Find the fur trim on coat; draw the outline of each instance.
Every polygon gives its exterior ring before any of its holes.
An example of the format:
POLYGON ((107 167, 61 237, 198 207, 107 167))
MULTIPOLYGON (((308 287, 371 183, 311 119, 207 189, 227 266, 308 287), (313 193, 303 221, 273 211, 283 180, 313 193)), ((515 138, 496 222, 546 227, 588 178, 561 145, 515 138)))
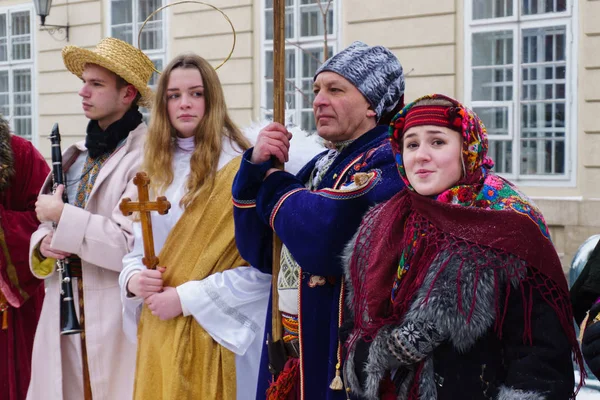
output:
MULTIPOLYGON (((352 392, 364 399, 374 400, 380 397, 380 384, 386 374, 394 370, 399 400, 407 399, 410 383, 414 377, 414 366, 424 360, 419 383, 420 399, 437 399, 437 375, 434 369, 434 351, 443 342, 448 342, 460 354, 468 353, 477 341, 493 330, 496 319, 496 289, 502 293, 507 285, 517 288, 524 276, 517 276, 519 260, 512 260, 508 264, 516 266, 510 271, 497 271, 478 267, 481 262, 478 257, 466 263, 458 257, 441 253, 434 262, 403 321, 396 325, 383 327, 370 344, 367 359, 362 361, 363 365, 356 365, 354 348, 350 349, 344 369, 346 381, 352 392), (367 378, 361 383, 354 368, 361 368, 367 378), (507 283, 507 272, 513 279, 507 283), (474 304, 473 311, 469 312, 470 304, 474 304)), ((542 392, 524 392, 502 385, 497 400, 514 400, 518 399, 535 400, 546 398, 542 392)), ((344 255, 346 280, 349 284, 348 262, 355 244, 358 239, 356 235, 347 247, 344 255)), ((352 285, 348 284, 347 303, 351 315, 354 311, 352 302, 354 295, 352 285)))
POLYGON ((498 396, 498 400, 543 400, 547 397, 541 394, 532 392, 526 392, 521 390, 517 390, 506 386, 501 386, 500 392, 498 396))

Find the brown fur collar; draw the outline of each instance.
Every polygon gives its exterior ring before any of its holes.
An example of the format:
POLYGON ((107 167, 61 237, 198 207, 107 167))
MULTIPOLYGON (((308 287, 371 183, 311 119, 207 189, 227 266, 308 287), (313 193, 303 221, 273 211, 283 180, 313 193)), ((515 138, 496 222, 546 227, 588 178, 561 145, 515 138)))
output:
POLYGON ((11 144, 11 138, 10 129, 7 121, 0 117, 0 192, 4 191, 9 185, 15 173, 14 166, 14 156, 11 144))

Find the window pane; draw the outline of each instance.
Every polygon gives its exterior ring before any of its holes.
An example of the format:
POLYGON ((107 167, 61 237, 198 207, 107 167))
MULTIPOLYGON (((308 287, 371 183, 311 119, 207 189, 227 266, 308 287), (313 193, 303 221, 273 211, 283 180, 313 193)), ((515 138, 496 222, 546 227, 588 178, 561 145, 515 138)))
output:
POLYGON ((11 14, 12 18, 12 27, 11 31, 12 35, 26 35, 30 34, 30 15, 29 11, 24 11, 22 12, 15 12, 11 14))
POLYGON ((565 170, 565 102, 536 102, 522 105, 522 126, 521 133, 522 139, 521 150, 521 173, 528 174, 562 174, 565 170))
POLYGON ((31 43, 30 20, 30 11, 25 11, 23 12, 17 12, 11 14, 12 27, 11 31, 12 57, 13 60, 26 60, 31 58, 31 43))
POLYGON ((296 92, 297 90, 295 85, 296 69, 296 49, 286 49, 285 60, 285 95, 286 109, 296 107, 296 92))
POLYGON ((472 35, 473 43, 472 66, 504 65, 512 63, 512 54, 513 36, 512 31, 496 31, 492 32, 476 33, 472 35))
POLYGON ((14 115, 31 115, 31 72, 28 68, 27 70, 13 70, 13 85, 14 107, 14 115))
POLYGON ((512 141, 508 140, 489 140, 489 146, 488 155, 491 157, 495 164, 494 168, 496 172, 501 173, 506 173, 508 174, 513 173, 512 163, 513 159, 513 151, 512 141))
POLYGON ((0 114, 5 117, 10 117, 10 110, 9 75, 8 71, 0 71, 0 114))
POLYGON ((273 34, 274 30, 273 23, 273 12, 271 11, 266 11, 265 14, 265 39, 268 40, 273 40, 273 34))
POLYGON ((295 78, 296 74, 296 53, 295 49, 286 49, 285 54, 285 78, 287 79, 291 79, 295 78))
POLYGON ((532 15, 550 13, 562 12, 566 11, 566 0, 522 0, 522 9, 521 11, 522 15, 532 15))
POLYGON ((18 117, 13 118, 14 128, 14 132, 18 135, 26 139, 31 140, 32 136, 32 118, 30 117, 26 118, 18 117))
POLYGON ((565 27, 549 27, 547 28, 527 29, 523 31, 523 58, 522 73, 523 79, 521 100, 526 101, 564 99, 566 95, 566 63, 564 56, 565 27))
POLYGON ((521 159, 520 170, 521 174, 536 174, 540 175, 561 174, 565 173, 565 139, 557 137, 551 132, 544 132, 541 139, 522 139, 521 144, 521 159))
MULTIPOLYGON (((304 37, 317 36, 324 36, 323 21, 323 15, 318 5, 310 5, 308 6, 302 6, 300 11, 301 25, 301 31, 300 35, 304 37)), ((327 13, 327 31, 329 35, 333 30, 333 9, 330 7, 327 13)), ((327 9, 327 4, 322 4, 323 12, 327 9)))
POLYGON ((521 125, 523 137, 535 137, 540 136, 542 131, 549 132, 547 128, 552 128, 553 134, 560 136, 565 136, 565 109, 566 103, 562 101, 555 101, 551 102, 534 102, 526 103, 521 105, 521 125))
POLYGON ((554 157, 553 168, 553 172, 557 174, 564 174, 566 166, 565 159, 565 140, 559 140, 552 142, 553 147, 552 150, 554 157))
POLYGON ((564 30, 555 33, 555 47, 553 60, 565 60, 565 47, 566 35, 564 31, 564 30))
POLYGON ((289 108, 295 109, 296 107, 296 87, 293 80, 287 79, 286 77, 285 86, 285 105, 286 109, 291 109, 289 108))
POLYGON ((112 37, 114 37, 124 41, 131 44, 133 43, 132 26, 134 25, 130 24, 125 24, 127 25, 114 26, 112 27, 111 32, 112 37))
MULTIPOLYGON (((153 50, 162 49, 163 45, 162 40, 162 30, 163 22, 160 20, 153 20, 146 23, 146 24, 142 33, 140 37, 140 46, 141 50, 153 50)), ((139 30, 143 24, 138 24, 138 28, 135 35, 138 35, 139 30)))
POLYGON ((127 24, 133 22, 133 9, 132 11, 133 2, 130 0, 112 0, 111 5, 111 24, 114 25, 127 24))
POLYGON ((533 174, 537 173, 536 162, 537 142, 533 141, 522 141, 521 150, 521 157, 520 172, 523 174, 533 174))
POLYGON ((476 101, 491 101, 489 100, 501 101, 512 100, 513 70, 513 36, 511 31, 497 31, 491 32, 477 33, 473 34, 473 43, 472 64, 473 66, 472 99, 476 101))
POLYGON ((497 18, 508 17, 513 15, 513 0, 473 0, 473 20, 492 18, 497 18))
POLYGON ((11 38, 12 46, 12 60, 26 60, 31 58, 31 47, 29 34, 28 36, 14 37, 11 38))
MULTIPOLYGON (((155 91, 158 83, 159 76, 156 71, 153 73, 149 82, 149 87, 155 91)), ((147 108, 141 106, 140 111, 142 114, 144 121, 148 124, 150 120, 151 111, 147 108)), ((157 59, 151 59, 155 67, 158 71, 162 71, 163 67, 163 61, 162 57, 157 59)))
MULTIPOLYGON (((142 22, 153 12, 159 8, 163 5, 163 0, 138 0, 138 4, 137 21, 142 22)), ((162 20, 162 16, 163 12, 161 11, 153 16, 153 17, 150 21, 162 20)))
MULTIPOLYGON (((159 75, 156 71, 153 73, 149 82, 149 86, 154 89, 158 83, 159 75)), ((152 59, 152 61, 155 67, 158 71, 162 71, 163 67, 163 61, 162 57, 157 59, 152 59)))
POLYGON ((564 99, 566 94, 566 62, 564 58, 565 27, 549 27, 523 30, 523 42, 522 46, 523 56, 522 74, 523 78, 521 99, 525 101, 538 100, 564 99))
MULTIPOLYGON (((156 86, 158 83, 159 75, 155 70, 150 79, 148 86, 154 91, 156 90, 156 86)), ((142 114, 144 121, 148 124, 150 120, 151 110, 144 107, 140 107, 140 111, 142 114)), ((151 59, 151 60, 158 71, 162 71, 163 67, 163 58, 151 59)))
POLYGON ((265 78, 269 79, 273 79, 273 65, 274 61, 273 57, 274 57, 273 51, 270 50, 265 52, 265 78))
POLYGON ((473 109, 483 122, 487 130, 489 136, 509 136, 509 108, 500 106, 498 107, 474 107, 473 109))
MULTIPOLYGON (((314 99, 313 86, 313 80, 314 74, 318 68, 324 61, 325 57, 323 48, 314 48, 312 49, 306 49, 300 53, 302 60, 302 94, 303 100, 302 107, 305 108, 312 109, 312 104, 314 99)), ((333 54, 333 49, 330 45, 328 48, 328 55, 330 58, 333 54)))
MULTIPOLYGON (((285 78, 294 78, 296 74, 295 57, 295 49, 286 49, 285 60, 285 78)), ((268 79, 273 79, 273 71, 274 55, 272 50, 265 51, 265 77, 268 79)))
POLYGON ((13 104, 14 109, 13 118, 15 133, 26 138, 31 138, 32 130, 32 121, 31 117, 32 113, 31 94, 31 72, 28 68, 27 70, 13 70, 13 104))
MULTIPOLYGON (((296 54, 294 49, 286 49, 285 70, 285 76, 286 80, 285 89, 285 102, 287 103, 287 107, 296 107, 295 95, 297 90, 295 85, 296 67, 296 54)), ((265 51, 265 76, 268 80, 267 89, 266 107, 270 109, 273 104, 273 51, 265 51)))
POLYGON ((509 135, 509 111, 508 107, 475 107, 474 110, 481 119, 486 127, 489 139, 489 155, 494 160, 496 171, 500 173, 512 173, 512 163, 513 159, 512 144, 512 140, 496 140, 497 138, 509 135))
POLYGON ((286 109, 296 107, 296 91, 297 91, 295 83, 296 71, 296 49, 286 49, 285 60, 285 95, 286 109))
MULTIPOLYGON (((143 50, 147 50, 162 49, 163 45, 162 41, 163 13, 162 11, 153 16, 144 27, 144 29, 140 38, 140 48, 143 50)), ((138 0, 137 19, 139 23, 137 29, 136 36, 143 23, 149 15, 157 9, 162 6, 162 0, 138 0)))
MULTIPOLYGON (((285 30, 285 38, 289 39, 294 37, 294 13, 292 7, 286 7, 285 30)), ((267 10, 265 13, 265 40, 273 40, 274 29, 273 26, 273 14, 272 10, 267 10)))
POLYGON ((7 33, 7 18, 6 14, 0 14, 0 61, 8 61, 7 33))
POLYGON ((472 97, 474 101, 505 101, 512 100, 513 95, 512 86, 512 75, 507 72, 512 71, 507 68, 482 68, 473 70, 473 80, 472 97))
POLYGON ((312 105, 314 100, 313 83, 313 82, 312 78, 306 78, 302 80, 302 91, 303 93, 302 98, 303 96, 302 108, 308 108, 312 109, 312 105))
MULTIPOLYGON (((314 74, 318 68, 325 60, 324 49, 320 48, 305 49, 301 52, 302 62, 302 78, 313 78, 314 74)), ((333 49, 330 45, 328 48, 328 57, 333 56, 333 49)))
POLYGON ((6 38, 7 36, 7 27, 6 23, 7 19, 7 15, 5 14, 0 14, 0 38, 6 38))
POLYGON ((314 117, 314 113, 311 111, 303 111, 301 115, 302 120, 301 123, 302 129, 310 133, 312 133, 316 132, 316 123, 314 117))
POLYGON ((266 101, 265 106, 269 111, 272 110, 273 106, 273 80, 268 80, 265 82, 266 86, 266 101))
POLYGON ((289 7, 286 8, 285 29, 285 38, 288 39, 290 38, 294 38, 296 34, 295 35, 294 13, 293 8, 289 7))

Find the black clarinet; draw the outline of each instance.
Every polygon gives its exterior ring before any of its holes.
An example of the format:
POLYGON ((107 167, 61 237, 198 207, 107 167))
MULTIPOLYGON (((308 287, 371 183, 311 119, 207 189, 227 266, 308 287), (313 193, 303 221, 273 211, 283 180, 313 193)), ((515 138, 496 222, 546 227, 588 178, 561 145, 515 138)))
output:
MULTIPOLYGON (((82 332, 77 316, 74 303, 71 269, 69 259, 65 258, 56 262, 61 286, 60 299, 60 311, 61 335, 77 334, 82 332)), ((68 203, 68 199, 66 187, 66 182, 62 166, 62 160, 61 141, 58 124, 59 123, 55 123, 49 138, 51 142, 52 171, 53 183, 53 194, 59 185, 64 185, 64 189, 62 199, 64 203, 68 203)), ((56 223, 52 225, 56 228, 56 223)))

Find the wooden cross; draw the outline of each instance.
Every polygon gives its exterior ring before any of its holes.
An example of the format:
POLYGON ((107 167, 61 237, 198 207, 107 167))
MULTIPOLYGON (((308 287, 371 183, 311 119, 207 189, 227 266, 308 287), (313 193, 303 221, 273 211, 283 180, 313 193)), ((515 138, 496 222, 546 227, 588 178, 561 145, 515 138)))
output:
POLYGON ((138 172, 132 182, 137 186, 139 202, 132 202, 130 198, 123 198, 119 207, 124 216, 128 216, 135 212, 139 212, 142 230, 144 250, 144 256, 141 262, 149 269, 156 269, 159 261, 154 252, 154 245, 150 212, 155 211, 162 215, 167 214, 171 205, 165 196, 157 197, 155 202, 149 201, 149 196, 148 187, 150 180, 145 172, 138 172))

